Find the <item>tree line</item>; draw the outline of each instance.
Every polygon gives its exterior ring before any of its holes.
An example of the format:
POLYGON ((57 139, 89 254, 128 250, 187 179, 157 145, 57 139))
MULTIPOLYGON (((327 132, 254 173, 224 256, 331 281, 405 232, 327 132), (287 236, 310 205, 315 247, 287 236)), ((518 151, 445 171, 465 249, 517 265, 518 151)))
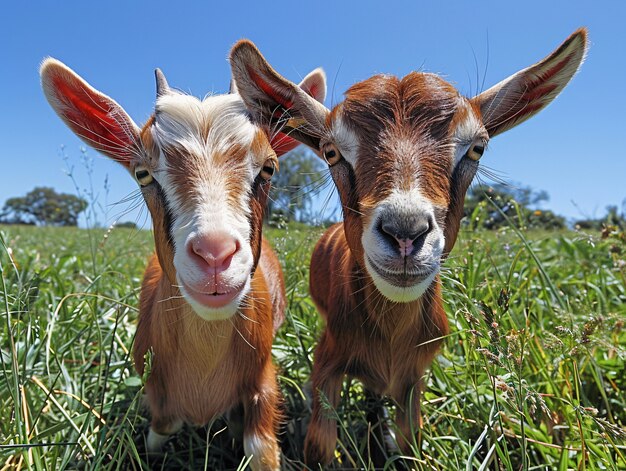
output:
POLYGON ((88 203, 85 199, 71 194, 59 193, 50 187, 36 187, 23 197, 15 197, 7 199, 0 213, 0 223, 51 226, 77 226, 79 214, 87 209, 88 203))
MULTIPOLYGON (((474 185, 467 194, 464 211, 465 223, 491 230, 508 225, 512 221, 524 228, 554 230, 568 227, 565 218, 548 209, 538 208, 550 199, 546 191, 537 191, 530 188, 497 183, 492 185, 482 184, 474 185)), ((277 225, 283 222, 298 221, 307 224, 315 223, 322 209, 317 202, 319 188, 325 184, 329 176, 322 161, 308 150, 295 150, 281 158, 279 170, 273 178, 267 213, 269 225, 277 225)), ((0 224, 25 224, 47 226, 77 226, 79 215, 88 208, 88 202, 83 198, 72 194, 60 193, 49 187, 36 187, 24 196, 9 198, 0 212, 0 224)), ((574 222, 574 226, 581 229, 601 229, 607 225, 626 229, 626 199, 621 209, 616 206, 607 206, 607 213, 604 217, 582 219, 574 222)), ((120 223, 129 227, 134 227, 134 223, 120 223)))

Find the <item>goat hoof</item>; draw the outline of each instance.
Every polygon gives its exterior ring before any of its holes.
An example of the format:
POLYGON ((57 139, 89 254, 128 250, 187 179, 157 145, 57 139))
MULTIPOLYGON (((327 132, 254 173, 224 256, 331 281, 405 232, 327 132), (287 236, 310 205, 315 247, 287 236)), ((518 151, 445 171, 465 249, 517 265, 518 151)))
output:
POLYGON ((165 443, 167 442, 171 435, 163 435, 156 432, 150 427, 147 439, 147 451, 152 454, 160 454, 165 443))

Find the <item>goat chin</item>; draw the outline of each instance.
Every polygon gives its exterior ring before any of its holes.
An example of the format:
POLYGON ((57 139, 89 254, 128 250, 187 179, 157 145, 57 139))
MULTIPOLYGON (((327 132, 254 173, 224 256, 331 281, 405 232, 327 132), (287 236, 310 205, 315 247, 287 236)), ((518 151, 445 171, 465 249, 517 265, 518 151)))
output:
POLYGON ((365 267, 375 286, 382 295, 389 300, 398 303, 406 303, 414 301, 420 298, 426 291, 433 282, 438 272, 437 268, 428 274, 407 278, 400 275, 400 280, 395 279, 391 280, 392 276, 388 274, 381 274, 381 270, 372 264, 367 256, 365 259, 365 267), (407 284, 401 287, 399 283, 407 284))

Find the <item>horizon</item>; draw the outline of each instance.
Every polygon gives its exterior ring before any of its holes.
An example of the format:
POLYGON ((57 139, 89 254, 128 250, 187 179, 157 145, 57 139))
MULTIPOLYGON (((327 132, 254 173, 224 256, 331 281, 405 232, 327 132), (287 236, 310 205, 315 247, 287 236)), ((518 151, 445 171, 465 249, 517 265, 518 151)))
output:
MULTIPOLYGON (((586 62, 555 103, 521 126, 492 140, 481 164, 509 184, 546 191, 551 199, 539 209, 549 209, 571 220, 602 217, 610 204, 623 208, 626 192, 623 181, 626 174, 626 160, 614 158, 611 136, 619 136, 625 125, 620 112, 626 105, 624 94, 616 93, 626 69, 626 60, 616 60, 615 45, 620 43, 626 6, 620 3, 595 9, 579 0, 564 8, 535 1, 525 4, 525 11, 542 11, 530 21, 500 5, 470 5, 460 2, 443 5, 417 5, 403 1, 402 15, 370 0, 355 10, 346 4, 318 3, 319 10, 330 13, 323 19, 310 14, 305 5, 281 9, 255 4, 247 4, 236 21, 205 21, 213 17, 232 17, 227 5, 192 4, 186 11, 168 9, 165 2, 125 4, 122 16, 118 4, 96 5, 73 2, 59 6, 10 4, 0 32, 6 65, 0 92, 6 111, 1 117, 0 128, 4 130, 3 162, 8 166, 0 186, 0 203, 11 197, 22 196, 36 186, 51 186, 60 192, 76 194, 76 186, 98 192, 102 208, 97 208, 105 226, 111 225, 113 216, 131 206, 123 200, 138 190, 134 181, 122 167, 89 149, 86 156, 93 161, 92 183, 80 163, 81 149, 86 147, 57 117, 46 102, 39 85, 38 66, 46 55, 63 61, 96 88, 118 101, 139 124, 149 116, 155 103, 153 69, 160 66, 172 86, 200 97, 212 92, 227 92, 231 74, 226 58, 231 45, 243 36, 253 40, 277 71, 295 82, 319 65, 326 70, 329 88, 326 103, 330 108, 350 85, 381 72, 402 76, 415 69, 440 73, 467 96, 489 87, 546 56, 579 26, 588 26, 591 44, 586 62), (66 165, 73 168, 75 183, 63 171, 66 165), (304 22, 298 17, 306 11, 314 20, 304 22)), ((137 221, 140 209, 134 209, 120 221, 137 221)), ((329 209, 319 219, 328 218, 329 209)))

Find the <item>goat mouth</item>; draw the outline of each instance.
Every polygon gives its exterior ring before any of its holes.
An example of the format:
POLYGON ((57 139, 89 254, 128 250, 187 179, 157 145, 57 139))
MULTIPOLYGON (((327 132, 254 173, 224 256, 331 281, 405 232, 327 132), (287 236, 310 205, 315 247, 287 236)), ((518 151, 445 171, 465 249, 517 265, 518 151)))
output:
POLYGON ((216 290, 212 292, 206 292, 197 290, 183 283, 182 287, 184 291, 184 294, 203 306, 216 309, 224 307, 230 303, 238 297, 243 289, 244 285, 230 290, 221 292, 216 290))
POLYGON ((368 263, 378 276, 391 285, 402 288, 408 288, 413 287, 429 278, 438 270, 438 266, 429 266, 417 269, 397 271, 386 268, 377 263, 367 256, 368 263))

